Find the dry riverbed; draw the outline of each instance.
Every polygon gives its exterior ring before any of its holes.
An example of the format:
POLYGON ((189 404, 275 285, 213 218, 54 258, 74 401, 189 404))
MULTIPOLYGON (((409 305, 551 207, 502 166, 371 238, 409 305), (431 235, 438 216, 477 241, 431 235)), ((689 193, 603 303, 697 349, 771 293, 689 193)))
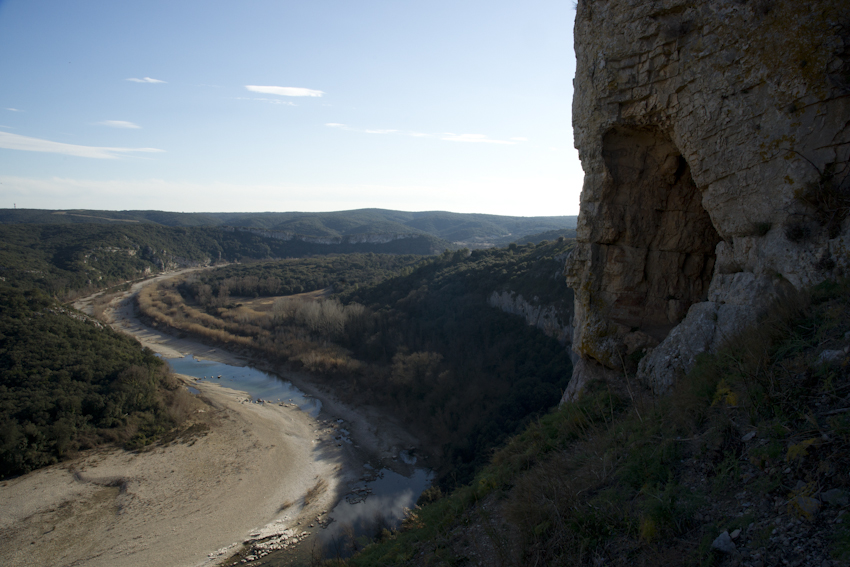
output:
MULTIPOLYGON (((246 540, 278 542, 272 547, 295 543, 307 536, 302 529, 329 510, 361 474, 364 461, 378 465, 391 462, 401 450, 417 446, 417 441, 382 415, 368 409, 352 408, 311 386, 307 377, 286 375, 299 389, 323 401, 323 413, 316 419, 290 405, 249 403, 244 393, 181 377, 200 391, 192 420, 194 433, 144 452, 104 449, 86 452, 76 459, 0 483, 0 565, 160 566, 196 566, 217 564, 233 557, 246 540), (329 419, 343 419, 351 430, 353 445, 336 443, 329 419)), ((132 294, 151 280, 134 285, 131 291, 115 299, 105 313, 113 327, 129 333, 166 358, 181 357, 189 353, 201 358, 241 366, 250 361, 190 339, 173 337, 142 325, 133 315, 132 294)), ((81 310, 91 309, 90 297, 74 305, 81 310)))

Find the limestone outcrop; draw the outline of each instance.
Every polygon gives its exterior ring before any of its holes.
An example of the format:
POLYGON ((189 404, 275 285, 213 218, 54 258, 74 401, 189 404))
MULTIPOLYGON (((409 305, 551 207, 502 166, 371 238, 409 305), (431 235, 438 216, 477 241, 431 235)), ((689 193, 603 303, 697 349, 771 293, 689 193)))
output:
POLYGON ((690 369, 698 352, 714 350, 753 323, 775 302, 787 300, 796 290, 832 276, 850 273, 850 222, 846 219, 850 198, 850 1, 842 0, 791 1, 787 0, 578 0, 575 30, 577 65, 573 114, 575 140, 585 173, 578 224, 578 245, 567 264, 567 282, 575 290, 574 350, 578 359, 566 398, 575 395, 589 378, 633 374, 660 393, 690 369))
POLYGON ((540 304, 539 297, 532 297, 530 301, 526 300, 522 295, 512 291, 493 291, 488 300, 488 304, 505 312, 524 318, 528 325, 536 327, 548 336, 556 339, 563 345, 568 345, 572 338, 573 329, 570 323, 572 313, 564 311, 553 305, 540 304))

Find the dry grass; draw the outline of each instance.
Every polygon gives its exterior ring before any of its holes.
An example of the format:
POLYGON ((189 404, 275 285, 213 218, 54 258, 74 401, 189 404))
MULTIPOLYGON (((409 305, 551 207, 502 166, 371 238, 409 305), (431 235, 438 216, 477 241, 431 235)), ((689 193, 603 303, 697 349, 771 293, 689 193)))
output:
POLYGON ((315 485, 308 490, 303 499, 304 507, 306 507, 315 502, 327 489, 327 482, 323 477, 317 481, 315 485))
POLYGON ((350 356, 349 351, 333 343, 331 339, 342 333, 348 320, 363 317, 363 307, 356 304, 344 307, 335 300, 325 300, 326 290, 279 298, 264 298, 241 301, 235 298, 226 306, 211 307, 204 310, 186 300, 181 294, 179 280, 144 288, 137 296, 137 304, 141 313, 153 323, 170 329, 189 333, 204 340, 219 344, 251 348, 273 360, 287 360, 300 365, 310 372, 335 375, 360 372, 362 365, 350 356))
POLYGON ((110 302, 123 294, 122 290, 113 292, 105 292, 93 298, 91 302, 92 310, 92 317, 105 322, 104 313, 110 302))

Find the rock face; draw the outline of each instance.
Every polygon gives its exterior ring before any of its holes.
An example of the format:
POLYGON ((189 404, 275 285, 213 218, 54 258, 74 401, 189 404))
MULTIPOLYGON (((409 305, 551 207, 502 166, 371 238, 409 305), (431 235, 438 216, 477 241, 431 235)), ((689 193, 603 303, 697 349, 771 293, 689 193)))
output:
POLYGON ((820 0, 805 3, 786 0, 579 0, 575 29, 577 64, 573 110, 575 140, 585 173, 578 224, 578 245, 567 264, 567 281, 576 294, 573 348, 579 359, 566 398, 576 394, 590 377, 609 377, 630 371, 659 393, 690 369, 698 352, 715 349, 753 323, 776 301, 788 300, 797 289, 850 270, 850 232, 846 218, 850 200, 850 1, 820 0))
POLYGON ((554 305, 540 305, 537 297, 533 297, 531 302, 527 301, 522 295, 512 291, 493 291, 488 300, 488 304, 505 312, 523 317, 529 325, 536 327, 548 336, 556 339, 563 345, 567 345, 572 339, 573 329, 569 322, 571 318, 571 313, 562 313, 554 305))

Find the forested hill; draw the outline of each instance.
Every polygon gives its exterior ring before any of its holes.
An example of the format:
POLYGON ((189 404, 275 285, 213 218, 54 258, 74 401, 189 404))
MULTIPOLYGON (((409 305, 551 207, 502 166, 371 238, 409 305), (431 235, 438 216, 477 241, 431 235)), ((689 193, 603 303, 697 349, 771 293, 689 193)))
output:
POLYGON ((296 257, 332 253, 371 252, 426 255, 443 250, 451 244, 425 234, 379 242, 343 242, 327 244, 296 239, 286 240, 243 231, 226 230, 220 227, 170 227, 147 223, 120 223, 116 224, 0 224, 0 282, 19 288, 37 288, 62 298, 169 269, 223 262, 240 262, 264 259, 296 257))
POLYGON ((90 448, 106 441, 114 441, 138 448, 177 424, 179 420, 174 402, 186 395, 169 376, 166 365, 148 349, 142 349, 136 340, 118 333, 63 306, 37 290, 21 291, 0 285, 0 479, 32 470, 65 459, 81 449, 90 448))
POLYGON ((138 224, 154 224, 173 227, 219 227, 226 226, 270 230, 317 238, 341 237, 358 235, 399 234, 429 235, 436 238, 469 246, 500 245, 530 235, 547 231, 576 228, 576 216, 524 217, 455 213, 438 211, 410 212, 376 209, 366 209, 320 213, 296 212, 226 213, 184 213, 160 211, 114 211, 80 210, 0 209, 0 223, 59 224, 93 223, 127 225, 138 224))

